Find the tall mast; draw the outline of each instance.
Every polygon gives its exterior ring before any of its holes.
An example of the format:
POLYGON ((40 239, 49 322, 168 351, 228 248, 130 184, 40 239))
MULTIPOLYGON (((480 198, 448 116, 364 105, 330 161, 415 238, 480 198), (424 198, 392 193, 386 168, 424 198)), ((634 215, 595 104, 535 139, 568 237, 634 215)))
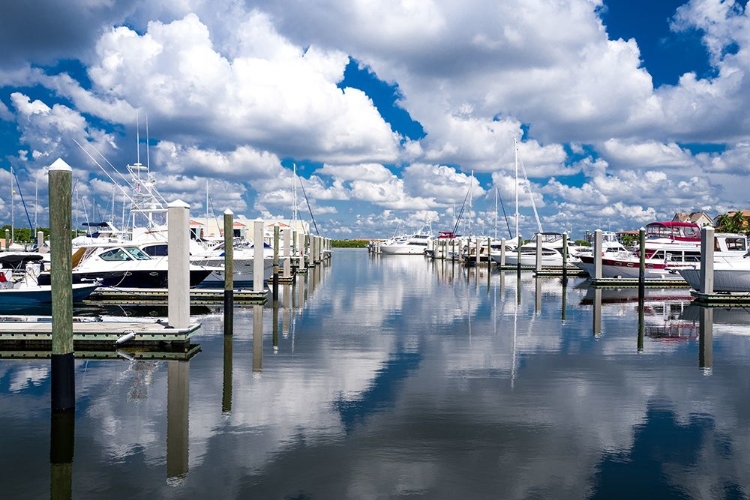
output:
POLYGON ((515 236, 517 240, 519 237, 519 214, 518 210, 519 206, 518 191, 518 148, 516 139, 514 138, 515 165, 515 236))
MULTIPOLYGON (((296 170, 296 162, 293 165, 293 177, 292 181, 293 187, 293 207, 292 220, 296 223, 298 216, 297 198, 296 181, 297 177, 296 170)), ((292 229, 297 229, 294 225, 292 229)))
MULTIPOLYGON (((14 197, 15 193, 14 176, 13 168, 14 167, 10 166, 10 172, 11 176, 10 180, 11 196, 11 242, 15 243, 14 232, 14 197)), ((6 251, 8 250, 6 247, 6 251)))
POLYGON ((497 235, 498 215, 498 190, 496 185, 495 190, 495 220, 494 235, 494 239, 497 240, 497 235))

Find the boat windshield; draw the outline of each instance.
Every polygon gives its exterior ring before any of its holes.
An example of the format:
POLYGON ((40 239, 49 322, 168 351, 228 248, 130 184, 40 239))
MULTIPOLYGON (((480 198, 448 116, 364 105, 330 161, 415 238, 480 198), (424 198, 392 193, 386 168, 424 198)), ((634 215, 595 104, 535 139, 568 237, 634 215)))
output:
POLYGON ((136 260, 149 260, 151 257, 139 248, 137 247, 124 247, 124 250, 129 254, 136 260))

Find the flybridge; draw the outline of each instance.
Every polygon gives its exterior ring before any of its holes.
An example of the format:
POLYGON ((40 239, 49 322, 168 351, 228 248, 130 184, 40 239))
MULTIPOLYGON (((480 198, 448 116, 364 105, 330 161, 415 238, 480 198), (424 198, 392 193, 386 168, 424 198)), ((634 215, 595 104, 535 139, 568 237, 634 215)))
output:
POLYGON ((662 238, 677 241, 696 242, 700 242, 700 227, 696 224, 692 222, 666 221, 668 222, 655 222, 651 223, 646 226, 646 238, 652 239, 662 238))

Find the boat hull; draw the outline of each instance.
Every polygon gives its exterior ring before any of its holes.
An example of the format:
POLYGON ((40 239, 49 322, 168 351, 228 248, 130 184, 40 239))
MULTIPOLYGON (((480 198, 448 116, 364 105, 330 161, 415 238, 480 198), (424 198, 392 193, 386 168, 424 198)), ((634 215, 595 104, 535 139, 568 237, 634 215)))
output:
MULTIPOLYGON (((30 310, 42 307, 47 307, 51 306, 52 300, 51 286, 47 285, 32 286, 12 289, 0 289, 0 313, 7 314, 23 313, 30 310)), ((74 284, 72 288, 72 296, 73 302, 80 302, 89 297, 94 290, 100 285, 97 284, 88 283, 84 284, 74 284)))
MULTIPOLYGON (((131 288, 168 288, 168 271, 165 269, 153 269, 151 270, 126 270, 86 272, 87 271, 73 271, 72 276, 73 283, 90 283, 94 281, 99 281, 101 286, 131 288)), ((201 283, 213 271, 210 269, 190 269, 190 286, 193 287, 201 283)), ((50 284, 50 273, 42 273, 38 279, 39 284, 45 286, 50 284)))
MULTIPOLYGON (((714 269, 713 292, 720 292, 745 293, 750 292, 750 269, 746 270, 730 269, 714 269)), ((685 269, 679 271, 682 276, 695 291, 702 292, 700 269, 685 269)))

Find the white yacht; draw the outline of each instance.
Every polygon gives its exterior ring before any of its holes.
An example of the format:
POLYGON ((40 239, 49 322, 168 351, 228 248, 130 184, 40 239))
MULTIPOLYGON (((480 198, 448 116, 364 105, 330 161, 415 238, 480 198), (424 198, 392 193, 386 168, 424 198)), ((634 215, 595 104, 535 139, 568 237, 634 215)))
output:
POLYGON ((432 240, 432 236, 428 234, 417 233, 408 237, 397 238, 386 241, 380 245, 380 250, 382 254, 399 255, 425 255, 425 251, 428 247, 429 242, 432 240))

